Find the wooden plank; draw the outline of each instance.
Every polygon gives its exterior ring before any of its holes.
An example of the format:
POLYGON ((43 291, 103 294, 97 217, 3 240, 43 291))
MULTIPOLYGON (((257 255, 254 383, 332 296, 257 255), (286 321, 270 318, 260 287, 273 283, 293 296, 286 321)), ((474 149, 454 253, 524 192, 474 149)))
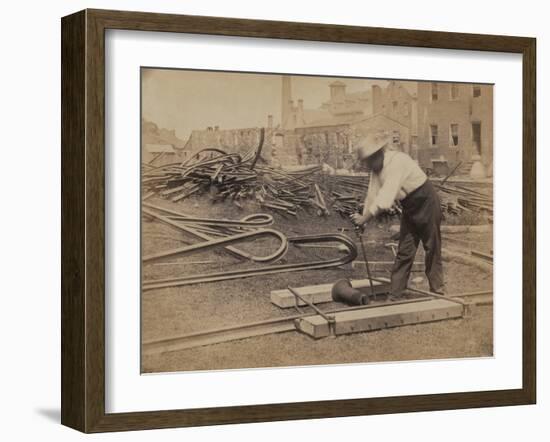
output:
MULTIPOLYGON (((316 304, 328 302, 332 302, 332 297, 331 293, 334 283, 323 284, 307 286, 295 288, 297 293, 311 303, 316 304)), ((281 308, 290 308, 296 306, 297 301, 299 306, 303 306, 307 304, 301 300, 296 300, 296 298, 288 289, 272 290, 270 296, 271 302, 281 308)), ((370 284, 368 279, 363 279, 359 280, 350 280, 352 287, 357 289, 369 295, 370 291, 370 284)), ((373 281, 373 285, 375 294, 383 294, 391 292, 389 279, 387 282, 373 281)))
MULTIPOLYGON (((335 317, 334 334, 338 335, 377 330, 388 328, 454 318, 463 317, 463 309, 461 305, 444 300, 436 299, 415 303, 383 306, 367 309, 336 313, 335 317)), ((331 334, 326 320, 318 315, 311 317, 303 318, 297 321, 297 328, 304 333, 316 339, 329 336, 331 334)))

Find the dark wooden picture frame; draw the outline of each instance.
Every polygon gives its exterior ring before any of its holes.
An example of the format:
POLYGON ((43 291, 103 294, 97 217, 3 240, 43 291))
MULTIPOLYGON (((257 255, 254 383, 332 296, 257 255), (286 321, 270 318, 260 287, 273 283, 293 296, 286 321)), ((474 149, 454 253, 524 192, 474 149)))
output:
POLYGON ((98 432, 316 418, 529 404, 536 401, 536 40, 532 38, 287 22, 99 10, 84 10, 62 19, 62 351, 62 401, 61 420, 63 424, 84 432, 98 432), (500 52, 523 54, 523 273, 523 385, 520 389, 292 403, 110 414, 105 412, 105 105, 105 33, 107 29, 153 31, 298 40, 500 52))

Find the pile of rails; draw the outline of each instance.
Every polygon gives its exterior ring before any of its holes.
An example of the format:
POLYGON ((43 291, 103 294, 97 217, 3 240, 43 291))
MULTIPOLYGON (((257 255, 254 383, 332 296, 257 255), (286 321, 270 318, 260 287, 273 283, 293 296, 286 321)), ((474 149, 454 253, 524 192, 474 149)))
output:
POLYGON ((284 215, 296 216, 299 209, 314 209, 320 215, 328 215, 329 211, 325 199, 325 195, 313 177, 321 171, 321 166, 313 166, 304 170, 287 172, 264 165, 259 164, 263 139, 262 129, 260 146, 244 155, 233 153, 229 154, 219 149, 211 148, 201 150, 188 160, 182 163, 177 163, 156 167, 144 164, 142 172, 145 199, 155 194, 175 202, 183 200, 194 194, 208 192, 213 202, 229 201, 240 207, 242 202, 248 199, 256 200, 261 207, 272 210, 284 215))
MULTIPOLYGON (((209 193, 212 202, 229 201, 241 208, 245 200, 256 201, 261 208, 273 211, 285 216, 297 216, 299 210, 314 211, 320 216, 328 216, 331 210, 346 218, 354 213, 361 212, 369 181, 369 174, 357 175, 330 175, 322 174, 322 166, 313 166, 297 171, 285 171, 260 164, 264 134, 262 129, 260 136, 260 145, 242 156, 236 153, 229 154, 220 149, 212 148, 203 149, 186 161, 155 167, 144 163, 142 174, 145 193, 144 199, 156 195, 178 202, 198 193, 209 193)), ((458 215, 465 213, 479 213, 484 210, 490 218, 493 213, 492 197, 473 189, 446 181, 448 177, 440 183, 434 183, 438 189, 441 199, 443 212, 458 215)), ((387 215, 396 215, 401 211, 398 204, 387 215)))
POLYGON ((349 217, 351 214, 362 211, 362 207, 366 193, 368 189, 369 175, 328 175, 323 178, 323 186, 330 195, 332 203, 332 209, 344 217, 349 217))
MULTIPOLYGON (((194 194, 208 192, 213 202, 229 201, 240 207, 243 201, 251 198, 256 200, 262 208, 270 209, 282 214, 296 216, 298 209, 316 208, 324 213, 329 212, 323 200, 319 200, 320 189, 307 177, 312 173, 311 169, 300 174, 296 173, 291 174, 266 166, 251 167, 251 162, 241 158, 238 154, 228 154, 216 152, 212 157, 208 156, 192 164, 173 164, 143 171, 143 184, 147 197, 156 194, 175 202, 183 200, 194 194)), ((203 155, 211 152, 200 151, 203 155)))
POLYGON ((493 213, 493 201, 491 196, 473 189, 457 184, 444 183, 435 185, 439 191, 443 212, 458 215, 465 213, 479 214, 485 212, 488 216, 492 217, 493 213))
MULTIPOLYGON (((333 175, 323 177, 323 186, 330 194, 332 205, 332 209, 341 215, 347 217, 356 212, 362 212, 365 196, 368 189, 368 184, 369 180, 368 176, 351 176, 333 175)), ((491 196, 463 185, 451 184, 447 182, 442 184, 434 183, 440 195, 442 211, 449 214, 458 215, 465 213, 479 214, 484 211, 491 218, 493 214, 493 201, 491 196)), ((384 214, 389 216, 393 216, 397 215, 401 212, 399 204, 397 204, 384 214)))

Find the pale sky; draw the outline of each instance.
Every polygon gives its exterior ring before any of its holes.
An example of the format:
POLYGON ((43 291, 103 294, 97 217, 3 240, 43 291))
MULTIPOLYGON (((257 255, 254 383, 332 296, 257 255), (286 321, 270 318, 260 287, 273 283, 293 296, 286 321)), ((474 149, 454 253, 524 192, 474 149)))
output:
MULTIPOLYGON (((265 126, 267 122, 267 114, 273 114, 275 126, 280 123, 281 107, 281 75, 273 74, 255 74, 146 68, 142 70, 142 116, 162 128, 175 129, 178 137, 185 141, 193 130, 217 125, 222 129, 265 126)), ((337 78, 305 76, 292 76, 292 98, 296 104, 299 98, 304 99, 304 108, 315 109, 329 99, 329 84, 337 78)), ((338 78, 347 85, 346 92, 351 92, 369 89, 372 84, 387 85, 385 80, 377 80, 338 78)))

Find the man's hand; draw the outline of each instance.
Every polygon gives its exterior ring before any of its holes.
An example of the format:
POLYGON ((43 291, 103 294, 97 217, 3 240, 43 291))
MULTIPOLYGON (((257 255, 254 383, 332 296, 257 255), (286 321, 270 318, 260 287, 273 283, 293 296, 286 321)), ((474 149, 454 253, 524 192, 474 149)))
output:
POLYGON ((358 226, 362 226, 369 221, 371 217, 369 213, 365 215, 359 214, 360 213, 356 213, 352 215, 351 214, 351 219, 354 224, 358 226))

